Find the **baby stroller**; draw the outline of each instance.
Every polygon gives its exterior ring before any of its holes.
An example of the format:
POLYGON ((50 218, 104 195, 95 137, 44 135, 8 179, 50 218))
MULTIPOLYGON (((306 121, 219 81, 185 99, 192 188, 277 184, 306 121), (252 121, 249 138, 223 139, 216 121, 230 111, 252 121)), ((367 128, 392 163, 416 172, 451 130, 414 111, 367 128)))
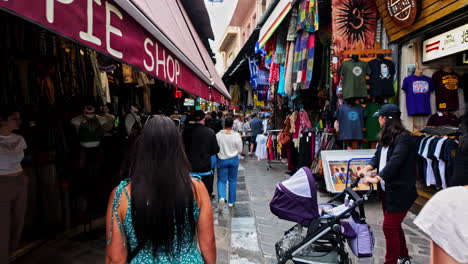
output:
POLYGON ((279 264, 288 263, 311 263, 333 263, 346 264, 351 263, 346 247, 346 242, 357 257, 372 257, 374 245, 374 237, 372 231, 365 221, 364 203, 374 189, 370 184, 370 190, 361 197, 352 189, 357 186, 360 179, 358 178, 342 192, 338 194, 325 204, 318 205, 315 181, 309 168, 304 167, 299 170, 289 179, 278 184, 273 198, 270 204, 271 212, 281 219, 298 223, 286 232, 283 238, 275 244, 277 259, 279 264), (343 196, 345 203, 341 205, 332 204, 343 196))

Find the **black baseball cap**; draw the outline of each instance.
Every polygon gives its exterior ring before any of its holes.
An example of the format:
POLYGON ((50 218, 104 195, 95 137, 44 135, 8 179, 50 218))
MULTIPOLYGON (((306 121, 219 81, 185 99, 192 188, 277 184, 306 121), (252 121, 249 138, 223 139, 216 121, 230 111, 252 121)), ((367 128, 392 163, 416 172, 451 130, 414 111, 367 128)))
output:
POLYGON ((399 106, 397 106, 393 104, 386 104, 382 106, 379 111, 375 112, 373 116, 375 117, 379 116, 392 117, 400 117, 401 113, 398 107, 399 106))

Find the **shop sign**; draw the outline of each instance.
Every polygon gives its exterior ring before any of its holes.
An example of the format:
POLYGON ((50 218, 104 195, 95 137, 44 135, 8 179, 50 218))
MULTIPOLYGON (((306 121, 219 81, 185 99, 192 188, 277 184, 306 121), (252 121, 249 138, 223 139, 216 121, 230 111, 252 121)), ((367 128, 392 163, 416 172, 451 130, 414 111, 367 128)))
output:
MULTIPOLYGON (((182 63, 163 45, 158 41, 137 22, 133 18, 118 7, 114 0, 0 0, 0 9, 6 9, 13 13, 39 24, 44 27, 83 44, 91 48, 113 57, 138 68, 153 76, 173 84, 189 92, 202 97, 209 98, 208 85, 195 74, 192 70, 182 63)), ((214 100, 221 101, 221 95, 213 92, 214 100)))
POLYGON ((440 35, 426 40, 423 43, 423 62, 429 61, 450 55, 468 50, 468 24, 464 25, 440 35))
POLYGON ((403 28, 407 27, 413 24, 417 16, 419 5, 417 0, 386 0, 386 4, 389 16, 396 25, 403 28))

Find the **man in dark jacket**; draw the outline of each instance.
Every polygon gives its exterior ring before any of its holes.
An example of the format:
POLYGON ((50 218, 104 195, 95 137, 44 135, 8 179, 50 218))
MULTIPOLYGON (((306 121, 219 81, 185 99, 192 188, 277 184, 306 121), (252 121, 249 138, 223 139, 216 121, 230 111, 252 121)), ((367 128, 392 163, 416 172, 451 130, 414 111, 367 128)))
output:
POLYGON ((211 162, 211 157, 219 152, 219 147, 217 142, 216 135, 213 130, 205 126, 205 112, 198 110, 193 114, 192 120, 184 131, 183 136, 184 143, 187 156, 191 164, 192 173, 196 174, 202 177, 202 180, 211 196, 213 193, 213 183, 214 173, 211 162))

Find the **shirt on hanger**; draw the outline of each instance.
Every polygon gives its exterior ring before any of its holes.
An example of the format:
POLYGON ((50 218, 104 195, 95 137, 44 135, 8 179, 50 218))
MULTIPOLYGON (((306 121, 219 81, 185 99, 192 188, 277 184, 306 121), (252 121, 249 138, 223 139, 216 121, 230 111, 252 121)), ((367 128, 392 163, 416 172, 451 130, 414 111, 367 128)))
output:
POLYGON ((370 93, 373 97, 393 97, 395 94, 393 86, 394 76, 396 72, 395 68, 395 64, 391 61, 386 59, 375 59, 369 62, 369 67, 371 71, 370 78, 370 82, 371 86, 370 93))
POLYGON ((447 188, 445 173, 445 161, 441 159, 441 153, 442 147, 445 142, 448 138, 444 138, 446 137, 440 139, 437 143, 436 149, 435 150, 434 155, 438 160, 438 164, 439 174, 441 178, 442 184, 442 188, 447 188))
POLYGON ((338 72, 343 76, 343 81, 342 85, 343 89, 343 97, 344 99, 356 97, 367 97, 368 93, 367 91, 366 84, 365 76, 370 73, 369 65, 363 61, 357 61, 350 60, 343 62, 338 72))
POLYGON ((365 138, 369 141, 377 141, 378 139, 377 137, 380 130, 380 125, 378 121, 378 117, 374 117, 373 115, 380 109, 380 105, 376 103, 370 103, 366 105, 365 110, 365 114, 366 116, 365 121, 365 125, 366 129, 365 138))
POLYGON ((458 92, 459 80, 459 75, 454 72, 448 73, 443 71, 439 71, 434 73, 432 77, 435 85, 436 99, 436 103, 437 109, 446 109, 450 111, 458 110, 459 106, 458 92))
POLYGON ((432 167, 432 160, 428 158, 428 153, 430 144, 434 139, 434 137, 430 137, 426 142, 426 144, 423 151, 422 156, 426 159, 427 163, 426 168, 426 185, 428 186, 432 185, 436 185, 436 183, 434 173, 432 167))
POLYGON ((425 76, 420 76, 413 75, 406 77, 403 81, 402 90, 406 91, 406 103, 407 107, 408 115, 427 115, 431 114, 430 93, 434 90, 434 86, 433 82, 429 77, 425 76))
POLYGON ((363 138, 364 117, 365 117, 364 109, 359 105, 352 105, 346 104, 338 108, 337 112, 336 117, 339 123, 339 133, 338 140, 362 140, 363 138))

